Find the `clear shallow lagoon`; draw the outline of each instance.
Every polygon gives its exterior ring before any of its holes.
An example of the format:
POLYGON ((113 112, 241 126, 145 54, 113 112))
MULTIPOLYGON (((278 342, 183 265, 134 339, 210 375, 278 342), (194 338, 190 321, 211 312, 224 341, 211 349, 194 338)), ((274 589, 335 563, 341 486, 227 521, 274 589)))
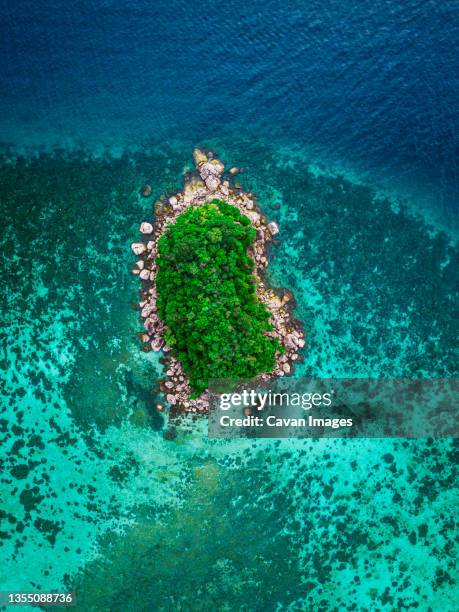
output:
POLYGON ((388 3, 378 11, 369 3, 298 3, 288 8, 280 3, 211 5, 84 2, 69 8, 58 2, 22 7, 5 1, 0 124, 5 142, 0 196, 5 258, 2 268, 2 401, 0 424, 3 463, 0 500, 1 589, 52 589, 77 586, 80 610, 275 610, 278 603, 311 610, 455 609, 453 526, 456 446, 450 440, 274 441, 209 441, 203 421, 172 442, 163 440, 164 419, 155 413, 156 396, 150 393, 162 369, 156 355, 140 352, 136 333, 142 328, 131 302, 137 299, 138 281, 128 273, 139 221, 152 219, 152 202, 164 192, 179 187, 194 144, 212 146, 227 164, 245 166, 239 182, 256 193, 265 212, 281 224, 281 244, 273 251, 272 278, 294 290, 309 339, 299 373, 314 376, 448 377, 458 375, 453 352, 456 333, 453 310, 458 254, 452 234, 439 232, 438 226, 451 226, 456 214, 457 93, 452 85, 455 72, 453 3, 388 3), (139 198, 139 188, 147 181, 153 186, 152 199, 139 198))

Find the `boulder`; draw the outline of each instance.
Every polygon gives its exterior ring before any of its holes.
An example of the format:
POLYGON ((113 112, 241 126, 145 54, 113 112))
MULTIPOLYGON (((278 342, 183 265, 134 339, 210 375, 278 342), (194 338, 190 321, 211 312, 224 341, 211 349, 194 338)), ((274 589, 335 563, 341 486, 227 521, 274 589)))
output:
POLYGON ((210 177, 214 177, 218 178, 222 174, 224 170, 224 165, 218 160, 212 160, 200 166, 199 171, 201 178, 205 181, 210 177))
POLYGON ((153 225, 147 222, 143 222, 140 226, 140 232, 143 234, 151 234, 153 231, 153 225))
POLYGON ((199 148, 195 148, 193 152, 193 155, 196 166, 198 166, 207 162, 207 157, 205 153, 201 150, 199 148))
POLYGON ((139 275, 142 280, 149 280, 150 278, 150 272, 148 269, 145 269, 141 270, 139 275))
POLYGON ((221 161, 217 159, 213 159, 210 163, 212 164, 218 175, 221 175, 224 171, 224 165, 221 161))
POLYGON ((240 170, 236 167, 233 167, 229 169, 229 173, 232 175, 236 175, 239 171, 240 170))
POLYGON ((277 223, 273 221, 268 224, 268 229, 270 232, 273 237, 279 233, 279 229, 277 223))
POLYGON ((159 352, 164 345, 164 340, 162 339, 156 339, 151 342, 151 347, 153 351, 158 352, 159 352))
MULTIPOLYGON (((154 308, 149 305, 151 304, 148 304, 143 307, 142 308, 141 314, 142 318, 147 318, 151 315, 150 314, 154 312, 154 308)), ((152 319, 152 322, 154 322, 154 319, 152 319)))
MULTIPOLYGON (((255 211, 248 212, 246 216, 248 216, 252 222, 254 226, 259 227, 261 220, 261 215, 255 211)), ((260 250, 262 253, 262 250, 260 246, 260 250)))
POLYGON ((217 177, 213 175, 209 175, 205 180, 206 185, 209 190, 212 191, 216 191, 219 186, 220 182, 218 178, 217 177))
POLYGON ((290 349, 295 350, 297 346, 296 342, 295 342, 291 336, 288 336, 285 342, 286 347, 290 349))
POLYGON ((134 254, 139 255, 144 254, 147 249, 144 243, 132 243, 131 246, 131 248, 134 253, 134 254))
POLYGON ((201 177, 204 181, 210 176, 216 175, 217 174, 214 170, 212 164, 208 163, 204 163, 201 167, 200 166, 199 173, 201 177))

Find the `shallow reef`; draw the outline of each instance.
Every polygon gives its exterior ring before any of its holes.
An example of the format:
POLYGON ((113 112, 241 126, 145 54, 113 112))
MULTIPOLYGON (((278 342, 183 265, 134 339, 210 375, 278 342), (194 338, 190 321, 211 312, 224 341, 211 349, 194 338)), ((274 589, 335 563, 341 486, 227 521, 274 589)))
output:
MULTIPOLYGON (((149 215, 154 201, 174 190, 190 167, 184 164, 190 146, 188 142, 174 148, 162 145, 117 158, 59 151, 25 158, 6 151, 1 166, 0 206, 3 226, 2 245, 5 256, 1 271, 2 350, 0 428, 1 459, 0 500, 1 589, 39 590, 76 587, 85 610, 176 610, 232 609, 274 611, 281 605, 303 610, 456 610, 454 529, 457 446, 455 440, 209 440, 203 419, 177 431, 174 441, 164 439, 168 416, 155 410, 159 399, 152 382, 165 373, 156 353, 138 351, 137 281, 130 273, 133 258, 128 245, 137 239, 139 218, 149 215), (139 189, 150 183, 152 194, 143 198, 139 189)), ((235 159, 246 171, 235 176, 245 191, 255 193, 264 212, 274 211, 280 230, 268 253, 271 283, 294 290, 298 315, 305 325, 307 348, 297 374, 315 376, 456 377, 454 304, 458 245, 402 202, 383 197, 345 177, 313 173, 308 160, 262 144, 236 141, 208 143, 225 159, 235 159)))

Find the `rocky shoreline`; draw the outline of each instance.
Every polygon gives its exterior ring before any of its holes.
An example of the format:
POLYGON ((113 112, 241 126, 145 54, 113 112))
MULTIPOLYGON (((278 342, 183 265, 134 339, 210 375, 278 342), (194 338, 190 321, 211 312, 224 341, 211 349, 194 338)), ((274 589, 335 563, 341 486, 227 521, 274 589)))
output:
MULTIPOLYGON (((155 205, 155 225, 143 221, 139 228, 144 240, 132 244, 131 248, 137 259, 133 274, 138 275, 144 284, 140 292, 141 298, 139 305, 145 331, 140 334, 143 350, 165 351, 166 379, 160 382, 160 389, 164 394, 174 414, 187 413, 197 413, 206 414, 209 410, 211 397, 208 391, 195 400, 189 399, 191 391, 187 378, 180 363, 172 354, 164 339, 165 326, 158 316, 156 308, 157 291, 155 286, 157 245, 158 239, 182 212, 193 206, 200 206, 216 197, 236 207, 250 219, 257 232, 256 239, 248 253, 255 263, 254 274, 258 298, 266 305, 271 314, 271 322, 274 329, 266 335, 278 338, 286 352, 277 354, 275 369, 270 373, 260 375, 257 380, 266 381, 272 378, 291 374, 296 361, 301 360, 299 352, 305 344, 304 333, 300 323, 293 315, 294 300, 290 291, 269 287, 265 273, 268 263, 266 252, 268 245, 279 232, 277 224, 266 219, 261 213, 252 195, 231 183, 231 177, 238 173, 238 168, 231 168, 225 180, 224 175, 224 165, 212 152, 195 149, 193 153, 196 171, 185 178, 183 190, 158 200, 155 205)), ((151 192, 147 185, 142 188, 142 195, 147 198, 151 192)))

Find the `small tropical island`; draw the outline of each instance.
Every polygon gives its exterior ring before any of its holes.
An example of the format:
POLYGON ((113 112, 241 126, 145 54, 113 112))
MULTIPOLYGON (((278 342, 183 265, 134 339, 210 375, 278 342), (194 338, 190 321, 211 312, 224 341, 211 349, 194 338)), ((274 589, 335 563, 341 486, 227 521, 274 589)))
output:
MULTIPOLYGON (((294 300, 290 291, 271 287, 266 276, 268 243, 280 232, 275 222, 268 222, 259 209, 252 194, 245 192, 230 180, 239 170, 232 167, 225 179, 224 165, 212 152, 195 149, 193 153, 196 171, 186 176, 183 190, 155 202, 155 223, 142 222, 139 229, 145 240, 130 245, 137 259, 133 273, 143 281, 139 305, 145 331, 141 333, 142 350, 165 351, 165 378, 159 385, 174 413, 208 413, 210 405, 209 385, 211 380, 252 379, 262 381, 291 374, 296 361, 301 360, 299 351, 306 344, 301 323, 293 316, 294 300)), ((146 185, 141 192, 145 196, 150 195, 151 189, 146 185)))

